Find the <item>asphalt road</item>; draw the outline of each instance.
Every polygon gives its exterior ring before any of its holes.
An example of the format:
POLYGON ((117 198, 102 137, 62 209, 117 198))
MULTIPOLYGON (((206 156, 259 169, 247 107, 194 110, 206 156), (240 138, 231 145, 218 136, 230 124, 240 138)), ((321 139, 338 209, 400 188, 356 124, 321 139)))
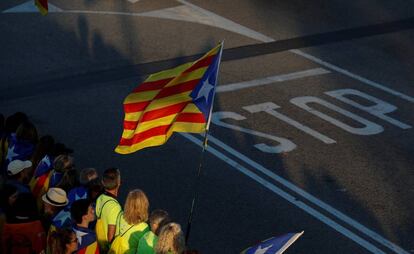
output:
POLYGON ((219 76, 220 82, 214 107, 214 117, 207 151, 204 158, 199 200, 194 218, 189 245, 203 253, 238 253, 248 246, 275 235, 304 230, 304 235, 285 253, 414 253, 414 221, 412 217, 414 210, 414 159, 413 68, 414 63, 412 11, 414 4, 408 1, 364 1, 360 3, 347 3, 343 1, 290 1, 248 0, 232 1, 160 0, 76 1, 50 0, 54 11, 43 17, 29 8, 25 1, 7 1, 0 2, 0 99, 0 112, 7 115, 17 111, 25 111, 43 134, 51 134, 75 150, 76 166, 81 167, 96 167, 101 171, 110 166, 118 166, 123 174, 121 200, 131 188, 142 188, 148 195, 152 209, 164 208, 185 228, 194 188, 194 182, 201 151, 201 136, 176 134, 164 146, 145 149, 128 156, 115 154, 113 150, 120 138, 123 118, 122 99, 150 73, 177 65, 207 50, 221 40, 225 40, 225 48, 219 76))

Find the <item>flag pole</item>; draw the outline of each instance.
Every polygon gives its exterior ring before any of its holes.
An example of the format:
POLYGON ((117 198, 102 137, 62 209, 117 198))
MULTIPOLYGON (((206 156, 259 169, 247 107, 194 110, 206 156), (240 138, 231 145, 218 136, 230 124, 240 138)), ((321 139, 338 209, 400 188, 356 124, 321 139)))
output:
POLYGON ((215 92, 218 82, 218 74, 221 61, 222 54, 224 43, 222 40, 219 55, 219 60, 216 72, 216 85, 214 86, 214 90, 213 92, 211 105, 206 125, 206 129, 205 131, 202 149, 199 166, 198 167, 197 174, 195 182, 195 186, 194 195, 192 200, 191 207, 186 229, 185 240, 186 246, 188 243, 191 229, 193 214, 194 216, 194 212, 198 199, 199 191, 199 187, 201 179, 201 171, 204 159, 204 155, 207 148, 208 140, 208 134, 211 121, 211 119, 213 108, 215 96, 215 92))

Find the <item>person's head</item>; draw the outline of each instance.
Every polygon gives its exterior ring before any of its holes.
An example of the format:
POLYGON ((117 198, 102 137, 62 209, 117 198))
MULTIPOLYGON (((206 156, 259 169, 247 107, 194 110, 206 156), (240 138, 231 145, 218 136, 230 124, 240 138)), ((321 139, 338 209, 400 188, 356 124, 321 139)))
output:
POLYGON ((7 118, 5 121, 5 132, 10 134, 11 133, 16 133, 16 131, 19 126, 19 125, 28 120, 28 118, 26 114, 21 112, 17 112, 12 115, 8 117, 7 118))
POLYGON ((24 121, 24 122, 20 124, 16 131, 16 138, 20 140, 24 140, 29 142, 33 144, 36 144, 38 141, 38 135, 36 127, 30 122, 28 121, 24 121))
POLYGON ((70 210, 72 219, 76 224, 84 224, 88 225, 91 222, 95 220, 95 212, 92 203, 89 199, 81 199, 76 201, 72 204, 72 205, 70 210))
POLYGON ((67 254, 75 252, 77 249, 77 239, 76 234, 71 230, 66 228, 60 229, 62 228, 57 228, 54 232, 50 234, 49 241, 50 245, 49 243, 51 253, 56 254, 67 254))
POLYGON ((182 254, 185 250, 185 244, 184 237, 183 233, 179 224, 171 222, 163 226, 158 237, 158 241, 155 247, 155 254, 182 254))
POLYGON ((36 168, 38 164, 43 158, 46 155, 50 155, 53 149, 54 145, 54 141, 53 137, 49 135, 45 135, 40 138, 38 144, 37 144, 32 156, 32 159, 31 159, 34 165, 34 168, 36 168))
POLYGON ((55 158, 53 165, 54 170, 58 172, 63 173, 69 169, 72 169, 74 166, 74 162, 73 157, 72 157, 68 155, 60 155, 55 158))
POLYGON ((84 186, 85 186, 91 181, 98 178, 98 174, 96 169, 94 168, 85 168, 81 170, 79 176, 79 183, 84 186))
POLYGON ((119 189, 121 182, 120 172, 119 169, 115 168, 110 168, 106 170, 105 170, 102 177, 102 184, 105 190, 110 191, 115 191, 119 189))
POLYGON ((12 206, 16 200, 19 193, 17 189, 14 185, 6 184, 5 184, 2 189, 1 191, 0 200, 0 207, 4 210, 6 210, 12 206))
POLYGON ((11 207, 8 220, 17 223, 22 223, 30 221, 38 220, 39 216, 37 208, 36 201, 31 193, 19 193, 17 196, 15 201, 11 207))
POLYGON ((79 185, 78 180, 78 174, 76 169, 69 169, 65 171, 61 180, 57 185, 56 187, 57 187, 61 188, 67 192, 68 192, 73 188, 79 185))
POLYGON ((124 217, 125 221, 129 224, 134 225, 138 224, 142 222, 146 222, 148 220, 148 216, 149 202, 146 195, 145 194, 142 190, 136 189, 131 191, 130 191, 127 196, 124 207, 124 217))
POLYGON ((159 235, 159 232, 163 225, 168 224, 170 221, 171 223, 170 218, 167 212, 163 210, 159 209, 155 209, 157 210, 152 211, 149 217, 149 220, 148 220, 151 230, 155 235, 159 235))
POLYGON ((9 178, 17 180, 23 183, 27 183, 30 179, 30 173, 32 170, 32 162, 28 160, 24 161, 20 160, 12 160, 7 167, 7 173, 9 178))
POLYGON ((88 191, 88 197, 92 200, 96 200, 100 194, 101 195, 104 191, 104 189, 101 180, 97 178, 90 181, 86 184, 86 187, 88 191))
POLYGON ((56 214, 65 207, 68 203, 68 201, 66 193, 63 189, 59 188, 55 188, 51 187, 42 197, 42 198, 44 206, 44 214, 48 216, 52 216, 56 214))

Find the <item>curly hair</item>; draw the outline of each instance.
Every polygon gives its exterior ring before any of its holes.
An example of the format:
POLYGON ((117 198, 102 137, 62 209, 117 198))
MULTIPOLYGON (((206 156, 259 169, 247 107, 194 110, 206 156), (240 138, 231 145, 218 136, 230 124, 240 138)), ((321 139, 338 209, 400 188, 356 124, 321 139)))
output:
POLYGON ((183 233, 179 224, 173 222, 165 225, 162 228, 159 235, 158 241, 155 247, 155 254, 183 254, 185 250, 185 244, 184 237, 183 233))

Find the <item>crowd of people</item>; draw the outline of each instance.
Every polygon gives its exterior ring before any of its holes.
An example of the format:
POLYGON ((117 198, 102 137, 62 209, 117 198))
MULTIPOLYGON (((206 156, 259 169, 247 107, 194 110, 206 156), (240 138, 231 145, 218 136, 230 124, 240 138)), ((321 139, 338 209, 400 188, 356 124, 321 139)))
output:
POLYGON ((61 143, 56 142, 51 135, 38 136, 38 132, 25 113, 18 112, 7 117, 0 114, 0 167, 1 173, 0 192, 0 222, 2 253, 9 254, 25 254, 44 253, 49 254, 88 253, 108 253, 171 254, 196 253, 186 249, 183 233, 180 225, 172 220, 166 211, 159 209, 149 212, 149 201, 144 191, 139 189, 130 190, 122 207, 118 200, 118 196, 121 183, 121 171, 116 168, 108 168, 100 175, 96 169, 92 168, 77 169, 74 164, 73 151, 61 143))

